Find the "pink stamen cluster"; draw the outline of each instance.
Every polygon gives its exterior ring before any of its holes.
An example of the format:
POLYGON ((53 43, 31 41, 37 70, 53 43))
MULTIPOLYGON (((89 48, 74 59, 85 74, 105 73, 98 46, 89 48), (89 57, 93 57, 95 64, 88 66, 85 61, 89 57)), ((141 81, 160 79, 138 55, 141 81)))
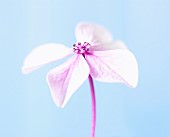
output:
POLYGON ((90 47, 90 44, 88 42, 84 42, 83 45, 81 42, 77 42, 79 43, 73 44, 73 51, 78 54, 84 54, 88 52, 90 47))

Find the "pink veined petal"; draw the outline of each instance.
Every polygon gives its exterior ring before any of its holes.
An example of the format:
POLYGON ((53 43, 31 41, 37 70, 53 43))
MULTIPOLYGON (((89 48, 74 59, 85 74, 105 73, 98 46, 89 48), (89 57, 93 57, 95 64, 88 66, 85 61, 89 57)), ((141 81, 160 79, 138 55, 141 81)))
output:
POLYGON ((61 59, 72 54, 72 49, 66 47, 61 44, 55 44, 49 43, 51 44, 45 44, 38 47, 33 50, 26 58, 24 62, 24 64, 22 68, 22 72, 25 73, 25 74, 33 71, 48 63, 61 59))
POLYGON ((129 51, 127 50, 110 50, 108 51, 95 51, 94 50, 93 55, 87 55, 86 58, 90 68, 90 72, 91 76, 97 80, 105 82, 118 82, 123 83, 131 87, 136 87, 138 82, 138 67, 137 62, 134 55, 129 51))
POLYGON ((83 83, 87 78, 89 74, 90 71, 88 65, 82 55, 77 55, 77 54, 71 58, 66 62, 60 66, 50 71, 47 75, 47 81, 51 91, 52 97, 57 106, 62 107, 66 106, 65 105, 73 94, 83 83))
POLYGON ((91 44, 92 46, 97 45, 99 45, 103 43, 108 43, 112 42, 112 36, 110 32, 108 30, 101 26, 96 24, 88 23, 79 23, 76 27, 75 33, 77 41, 78 42, 87 42, 91 44))
POLYGON ((117 40, 112 42, 105 44, 107 43, 103 44, 100 44, 95 46, 91 46, 90 49, 92 51, 101 51, 110 50, 123 49, 127 49, 126 45, 121 41, 117 40))

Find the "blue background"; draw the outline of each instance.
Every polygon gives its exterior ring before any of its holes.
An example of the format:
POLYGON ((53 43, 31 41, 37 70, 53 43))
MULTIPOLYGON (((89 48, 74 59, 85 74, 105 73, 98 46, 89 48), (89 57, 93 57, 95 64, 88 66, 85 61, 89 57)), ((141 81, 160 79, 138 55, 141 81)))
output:
POLYGON ((109 29, 116 39, 121 39, 127 44, 129 48, 136 56, 139 66, 139 83, 137 89, 130 89, 124 85, 103 83, 95 81, 97 104, 97 122, 96 137, 170 137, 170 61, 170 2, 166 0, 73 0, 0 0, 0 94, 0 136, 3 137, 90 137, 91 115, 91 98, 87 80, 74 95, 64 109, 57 108, 53 102, 45 79, 46 74, 49 70, 62 62, 62 61, 49 65, 28 75, 22 75, 21 69, 25 56, 34 48, 40 44, 50 42, 63 43, 69 47, 75 42, 74 29, 76 24, 80 21, 91 21, 102 25, 109 29))

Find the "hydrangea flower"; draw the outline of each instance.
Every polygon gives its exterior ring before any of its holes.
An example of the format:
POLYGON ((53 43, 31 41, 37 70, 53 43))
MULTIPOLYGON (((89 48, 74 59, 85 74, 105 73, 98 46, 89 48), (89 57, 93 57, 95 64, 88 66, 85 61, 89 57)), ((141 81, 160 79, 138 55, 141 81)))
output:
POLYGON ((65 63, 49 71, 47 75, 47 82, 49 86, 53 99, 57 106, 64 107, 70 98, 74 93, 84 82, 88 77, 89 79, 92 96, 92 128, 91 137, 94 137, 95 131, 96 112, 95 95, 93 82, 92 78, 99 81, 113 83, 122 83, 128 86, 133 88, 137 86, 138 78, 138 67, 137 62, 133 53, 129 51, 123 42, 118 40, 113 40, 110 32, 101 26, 96 24, 88 23, 79 23, 76 27, 75 33, 77 41, 71 48, 69 48, 61 44, 45 44, 38 47, 33 50, 26 58, 23 65, 22 69, 23 73, 28 73, 33 71, 43 66, 48 63, 61 59, 68 56, 73 55, 72 57, 68 59, 65 63))

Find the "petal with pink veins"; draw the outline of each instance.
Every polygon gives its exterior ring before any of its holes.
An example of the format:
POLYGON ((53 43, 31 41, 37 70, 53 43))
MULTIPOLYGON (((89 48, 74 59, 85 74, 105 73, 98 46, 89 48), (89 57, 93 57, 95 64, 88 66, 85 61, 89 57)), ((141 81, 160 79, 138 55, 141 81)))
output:
POLYGON ((136 87, 138 82, 138 65, 134 55, 128 50, 109 50, 107 51, 94 51, 92 55, 86 55, 86 59, 89 65, 90 69, 90 73, 93 78, 100 81, 107 82, 118 82, 123 83, 131 87, 136 87))
POLYGON ((72 54, 73 53, 72 49, 68 48, 61 44, 54 44, 50 43, 52 44, 45 44, 38 47, 33 50, 26 58, 24 62, 24 64, 22 68, 22 72, 25 73, 25 74, 33 71, 48 63, 55 61, 56 61, 72 54))
POLYGON ((110 50, 123 49, 127 49, 126 45, 121 41, 117 40, 106 44, 100 44, 95 46, 91 46, 90 49, 92 51, 99 51, 110 50))
POLYGON ((66 106, 65 105, 73 94, 83 83, 88 77, 90 71, 87 63, 82 55, 75 55, 66 62, 60 66, 50 71, 47 75, 47 81, 51 91, 52 97, 57 106, 62 107, 66 106))
POLYGON ((77 41, 78 42, 87 42, 91 44, 92 46, 97 45, 99 45, 103 43, 108 43, 112 42, 112 36, 110 32, 108 30, 101 26, 96 24, 88 23, 79 23, 76 27, 75 33, 77 41))

